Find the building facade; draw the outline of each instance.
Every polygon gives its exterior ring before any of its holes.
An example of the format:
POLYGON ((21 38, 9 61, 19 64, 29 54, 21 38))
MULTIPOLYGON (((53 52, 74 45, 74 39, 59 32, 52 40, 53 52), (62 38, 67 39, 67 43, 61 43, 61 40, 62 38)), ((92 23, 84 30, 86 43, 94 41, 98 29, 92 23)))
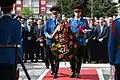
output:
POLYGON ((16 0, 16 4, 14 6, 13 13, 21 14, 22 7, 29 7, 30 8, 30 12, 31 10, 33 14, 35 17, 38 17, 42 15, 48 14, 52 13, 48 10, 54 5, 55 5, 57 0, 16 0))
POLYGON ((23 6, 23 0, 16 0, 16 5, 15 3, 13 10, 14 8, 14 13, 19 14, 20 14, 23 6))

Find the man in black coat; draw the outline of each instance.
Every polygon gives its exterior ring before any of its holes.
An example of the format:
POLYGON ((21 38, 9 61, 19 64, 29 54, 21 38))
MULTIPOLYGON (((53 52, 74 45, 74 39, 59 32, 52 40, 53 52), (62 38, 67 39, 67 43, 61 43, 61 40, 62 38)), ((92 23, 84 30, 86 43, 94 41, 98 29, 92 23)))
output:
POLYGON ((28 58, 28 54, 29 55, 29 59, 33 62, 34 56, 35 50, 34 52, 35 48, 34 50, 35 46, 36 37, 34 32, 34 28, 31 23, 31 20, 27 20, 27 25, 25 27, 25 37, 24 41, 25 45, 24 43, 25 47, 24 45, 25 57, 25 62, 26 62, 28 58))
POLYGON ((99 20, 99 27, 98 25, 95 29, 94 36, 95 39, 96 37, 96 45, 97 51, 96 49, 97 53, 95 54, 96 56, 96 58, 98 62, 103 61, 107 62, 108 60, 107 46, 106 45, 108 44, 106 44, 108 41, 109 31, 109 27, 108 26, 104 24, 104 20, 105 19, 101 18, 99 20))

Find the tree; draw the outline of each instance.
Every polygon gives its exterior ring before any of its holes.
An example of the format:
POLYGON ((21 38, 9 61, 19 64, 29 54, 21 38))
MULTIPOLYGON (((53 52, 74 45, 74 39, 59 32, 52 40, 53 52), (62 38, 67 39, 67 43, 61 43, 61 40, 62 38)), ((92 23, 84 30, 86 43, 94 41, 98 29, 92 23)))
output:
POLYGON ((30 7, 23 7, 21 13, 22 11, 22 15, 25 16, 33 16, 32 10, 31 12, 29 8, 30 7))
MULTIPOLYGON (((111 2, 107 0, 93 0, 93 16, 95 17, 96 16, 97 17, 110 16, 116 15, 116 9, 118 9, 114 6, 117 4, 113 3, 109 3, 111 2)), ((89 4, 89 6, 88 9, 90 6, 89 4)), ((90 0, 89 1, 90 3, 90 0)))
POLYGON ((110 16, 116 15, 117 8, 115 7, 116 3, 112 3, 108 0, 93 0, 93 5, 91 5, 91 0, 57 0, 57 4, 61 9, 61 13, 67 15, 73 15, 73 11, 72 10, 73 6, 78 6, 76 5, 81 6, 82 6, 83 10, 83 15, 89 17, 91 17, 91 6, 93 6, 93 17, 97 17, 110 16))
POLYGON ((71 9, 72 5, 72 2, 73 4, 72 0, 57 0, 57 4, 59 8, 60 6, 61 10, 61 14, 68 15, 72 15, 72 7, 71 9))
POLYGON ((57 4, 61 9, 61 13, 67 15, 68 16, 72 16, 73 14, 72 8, 75 6, 80 6, 84 7, 84 11, 83 14, 85 12, 87 4, 87 0, 57 0, 57 4))

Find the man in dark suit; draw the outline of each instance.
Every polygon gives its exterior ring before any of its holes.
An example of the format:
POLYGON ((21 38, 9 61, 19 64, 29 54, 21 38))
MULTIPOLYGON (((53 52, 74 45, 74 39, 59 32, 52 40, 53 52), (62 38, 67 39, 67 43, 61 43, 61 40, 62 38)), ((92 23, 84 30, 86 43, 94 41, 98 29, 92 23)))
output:
MULTIPOLYGON (((3 11, 3 15, 1 16, 0 17, 0 37, 1 37, 0 41, 0 45, 16 44, 21 45, 21 38, 22 40, 21 31, 21 26, 19 22, 13 19, 10 15, 13 8, 13 4, 15 3, 15 0, 6 0, 5 1, 4 3, 4 0, 0 0, 0 2, 1 10, 3 11), (6 2, 7 1, 7 4, 6 2)), ((16 73, 15 72, 16 70, 14 66, 15 66, 15 60, 14 49, 12 48, 0 48, 0 79, 3 80, 16 80, 15 75, 16 73)))
POLYGON ((38 24, 35 28, 34 32, 35 32, 37 40, 35 41, 37 42, 36 45, 36 60, 37 62, 40 57, 40 52, 41 54, 41 56, 43 63, 44 61, 47 69, 49 68, 49 64, 48 59, 46 56, 46 50, 45 52, 46 46, 45 38, 44 31, 44 22, 41 18, 40 20, 38 20, 37 24, 38 24))
POLYGON ((57 7, 55 6, 50 9, 50 10, 52 13, 52 18, 48 19, 47 20, 44 28, 44 32, 46 39, 46 44, 47 56, 50 62, 51 66, 51 73, 55 79, 56 77, 57 79, 57 75, 59 67, 59 59, 56 58, 54 54, 53 56, 53 52, 52 54, 51 49, 50 47, 52 43, 51 41, 52 39, 52 35, 51 35, 54 31, 56 27, 60 21, 60 19, 58 19, 58 14, 60 13, 60 9, 57 7))
POLYGON ((34 28, 31 23, 31 20, 27 20, 27 25, 25 27, 25 40, 24 38, 25 44, 25 62, 26 62, 28 58, 28 54, 29 54, 29 58, 33 63, 34 55, 34 49, 32 49, 36 47, 33 45, 35 45, 33 41, 35 41, 36 35, 35 37, 34 28))
MULTIPOLYGON (((43 28, 43 27, 42 23, 43 25, 42 20, 38 20, 37 26, 34 28, 34 32, 36 36, 36 63, 40 57, 40 36, 41 28, 43 28)), ((43 58, 42 59, 43 61, 43 58)))
POLYGON ((107 39, 109 34, 108 26, 104 24, 104 20, 105 19, 101 18, 99 20, 99 27, 98 25, 95 29, 95 33, 94 33, 96 40, 97 44, 96 48, 97 46, 97 52, 96 57, 97 55, 97 60, 98 62, 103 61, 108 61, 108 56, 107 51, 104 50, 108 47, 105 48, 105 46, 104 42, 106 42, 106 39, 109 40, 107 39))
POLYGON ((86 41, 86 46, 85 55, 84 56, 85 60, 82 61, 84 62, 88 61, 88 63, 91 63, 92 58, 90 57, 92 57, 91 53, 92 55, 93 42, 93 32, 95 24, 94 26, 94 20, 92 19, 90 19, 89 26, 88 30, 89 28, 89 30, 86 34, 86 39, 85 43, 86 41))

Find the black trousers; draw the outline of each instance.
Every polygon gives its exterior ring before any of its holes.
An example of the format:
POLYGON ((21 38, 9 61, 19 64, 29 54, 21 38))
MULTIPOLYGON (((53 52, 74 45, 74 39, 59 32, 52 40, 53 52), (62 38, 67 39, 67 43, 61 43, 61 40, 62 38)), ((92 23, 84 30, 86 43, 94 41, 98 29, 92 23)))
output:
POLYGON ((53 75, 57 75, 59 67, 59 59, 57 59, 53 53, 51 51, 50 45, 46 45, 46 49, 47 53, 46 51, 47 54, 46 54, 51 65, 51 71, 55 74, 53 75))
POLYGON ((75 73, 80 73, 80 71, 82 63, 83 56, 85 51, 85 47, 83 46, 79 46, 75 54, 75 56, 74 54, 70 62, 72 72, 74 73, 77 72, 75 73))
POLYGON ((46 48, 46 45, 45 45, 42 50, 44 51, 41 53, 42 61, 45 63, 46 67, 49 67, 50 62, 49 64, 48 54, 47 52, 48 52, 46 48))
POLYGON ((115 80, 120 80, 120 64, 116 64, 115 67, 115 80))
POLYGON ((15 80, 14 71, 14 65, 10 64, 9 65, 0 63, 0 80, 15 80))
POLYGON ((29 54, 29 58, 32 62, 34 58, 34 53, 27 53, 29 54))
MULTIPOLYGON (((45 47, 41 47, 40 45, 40 49, 41 57, 42 61, 44 61, 45 51, 45 47)), ((46 56, 46 58, 47 58, 47 57, 46 56)))
POLYGON ((38 40, 36 43, 36 50, 35 55, 36 53, 36 58, 35 58, 37 62, 40 58, 40 42, 38 40))
POLYGON ((87 60, 89 62, 90 57, 89 53, 90 54, 88 46, 88 44, 85 45, 85 46, 83 58, 83 63, 86 63, 87 60))

